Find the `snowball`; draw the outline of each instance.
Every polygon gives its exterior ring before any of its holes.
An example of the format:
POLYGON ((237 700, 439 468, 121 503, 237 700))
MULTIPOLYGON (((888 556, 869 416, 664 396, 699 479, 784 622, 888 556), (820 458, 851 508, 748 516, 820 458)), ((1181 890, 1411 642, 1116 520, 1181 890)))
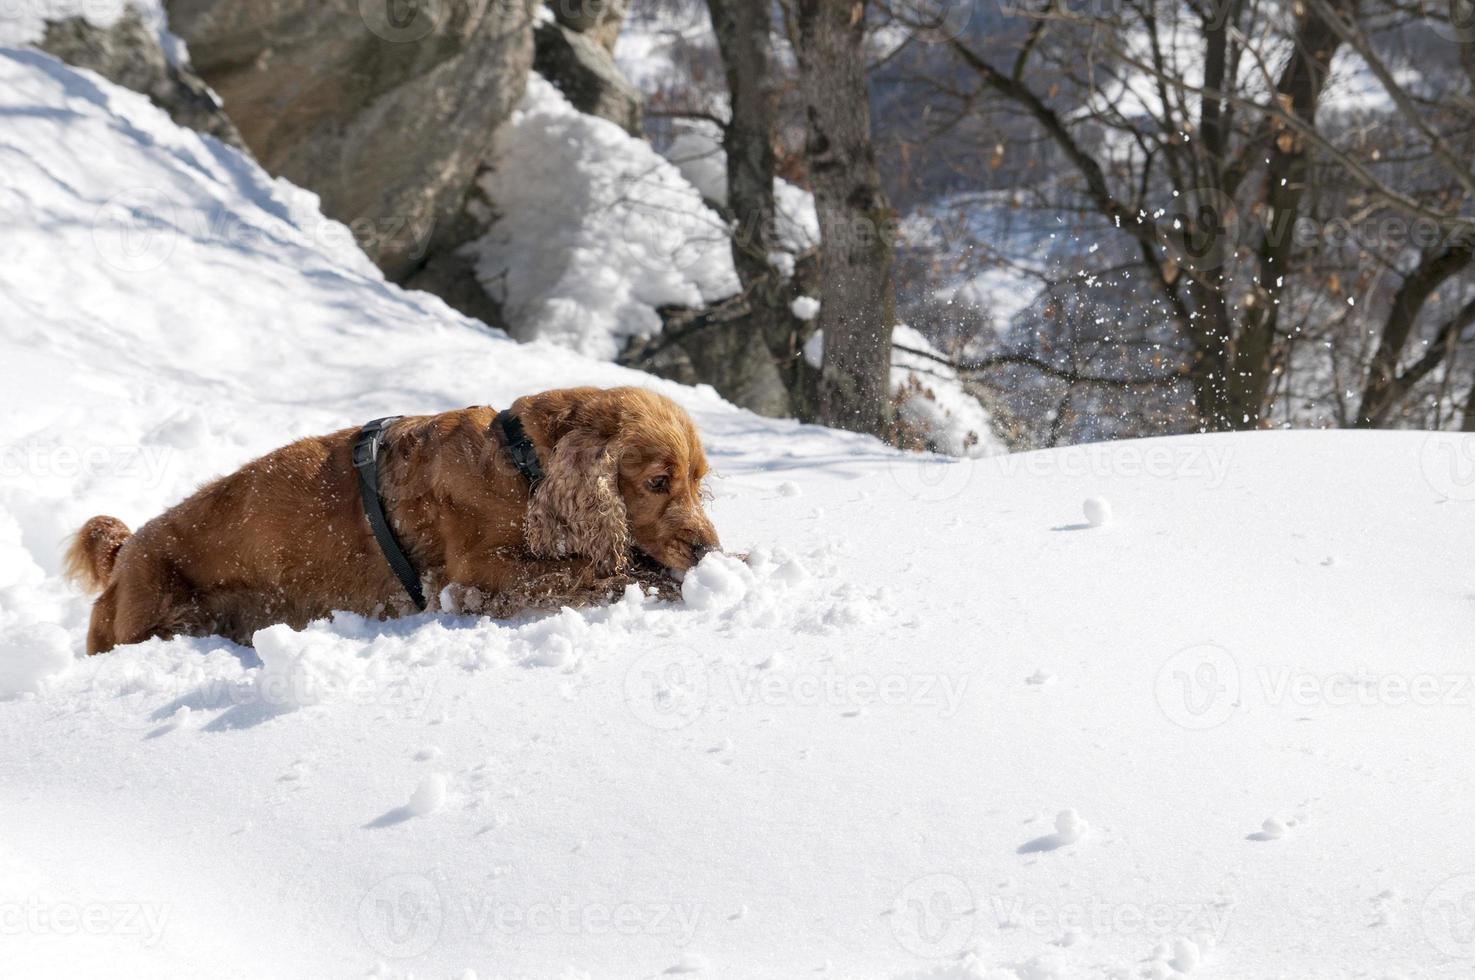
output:
POLYGON ((1110 522, 1112 518, 1112 513, 1110 505, 1106 499, 1099 497, 1089 497, 1083 503, 1082 508, 1086 521, 1092 526, 1101 526, 1110 522))
POLYGON ((1174 969, 1182 973, 1189 973, 1195 970, 1201 961, 1201 953, 1198 945, 1188 938, 1176 938, 1172 944, 1172 957, 1169 963, 1174 969))
POLYGON ((444 774, 432 774, 425 777, 419 784, 409 800, 406 809, 411 813, 418 816, 428 815, 440 809, 445 804, 447 780, 444 774))
POLYGON ((1267 818, 1262 825, 1262 834, 1265 839, 1279 839, 1285 836, 1288 831, 1287 825, 1281 821, 1275 818, 1267 818))
POLYGON ((64 670, 73 659, 68 635, 61 627, 47 623, 35 623, 16 627, 9 627, 0 634, 0 700, 16 697, 22 694, 37 692, 43 679, 64 670))
POLYGON ((813 320, 818 314, 820 307, 820 301, 814 297, 806 296, 798 296, 791 303, 791 311, 796 318, 805 321, 813 320))
POLYGON ((722 609, 735 605, 745 597, 753 580, 752 572, 739 560, 727 555, 714 553, 707 556, 696 566, 686 573, 681 588, 683 598, 688 606, 697 609, 722 609))
POLYGON ((1055 824, 1057 835, 1061 844, 1073 844, 1080 840, 1086 832, 1089 825, 1072 808, 1059 812, 1056 818, 1055 824))

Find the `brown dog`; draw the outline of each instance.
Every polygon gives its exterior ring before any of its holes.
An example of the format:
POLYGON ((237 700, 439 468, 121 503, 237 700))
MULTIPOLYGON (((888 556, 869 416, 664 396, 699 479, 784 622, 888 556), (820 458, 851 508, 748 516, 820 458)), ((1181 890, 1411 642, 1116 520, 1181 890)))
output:
MULTIPOLYGON (((522 609, 602 602, 640 578, 642 564, 680 572, 720 545, 702 504, 706 459, 694 423, 675 402, 642 388, 569 388, 518 398, 511 407, 536 449, 545 476, 534 493, 510 457, 492 408, 477 408, 402 419, 388 427, 380 456, 379 489, 390 524, 430 595, 450 584, 462 610, 508 616, 522 609)), ((283 622, 296 628, 340 610, 383 618, 415 610, 380 549, 365 516, 351 454, 356 428, 282 447, 202 489, 131 534, 116 517, 94 516, 78 533, 66 553, 69 578, 100 595, 93 608, 87 642, 89 655, 156 636, 221 634, 247 645, 256 629, 283 622)))

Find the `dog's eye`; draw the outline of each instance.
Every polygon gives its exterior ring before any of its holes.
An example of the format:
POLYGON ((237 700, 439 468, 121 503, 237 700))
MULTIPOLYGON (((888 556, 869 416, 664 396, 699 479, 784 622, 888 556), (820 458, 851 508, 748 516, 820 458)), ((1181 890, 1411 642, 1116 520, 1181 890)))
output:
POLYGON ((648 481, 647 486, 651 492, 664 494, 669 491, 670 482, 668 476, 663 475, 652 478, 648 481))

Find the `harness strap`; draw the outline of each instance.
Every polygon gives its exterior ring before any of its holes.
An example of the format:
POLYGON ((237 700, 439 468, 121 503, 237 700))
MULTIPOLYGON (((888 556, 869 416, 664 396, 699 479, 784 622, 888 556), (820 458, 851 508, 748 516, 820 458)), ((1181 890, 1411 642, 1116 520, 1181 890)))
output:
POLYGON ((528 437, 520 420, 507 408, 498 413, 494 420, 494 425, 500 428, 510 456, 520 472, 528 482, 530 494, 535 491, 544 477, 535 446, 528 437))
POLYGON ((427 606, 418 575, 388 522, 378 487, 378 457, 386 428, 403 417, 395 416, 377 419, 367 423, 360 429, 352 448, 352 462, 358 476, 358 481, 364 512, 376 540, 388 564, 417 608, 423 611, 427 606))

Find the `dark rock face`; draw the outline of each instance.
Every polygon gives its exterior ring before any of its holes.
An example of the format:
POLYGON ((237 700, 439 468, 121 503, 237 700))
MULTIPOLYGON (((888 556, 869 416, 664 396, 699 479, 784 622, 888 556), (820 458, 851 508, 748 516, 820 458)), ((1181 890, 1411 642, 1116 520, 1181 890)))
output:
POLYGON ((544 22, 537 26, 535 34, 536 50, 534 66, 538 73, 558 87, 574 106, 581 111, 616 123, 633 135, 640 136, 643 130, 643 97, 618 69, 609 51, 595 40, 591 34, 576 32, 556 22, 544 22))
POLYGON ((171 30, 187 42, 195 70, 214 88, 251 150, 267 169, 319 194, 326 214, 348 224, 367 253, 394 280, 412 275, 430 256, 460 245, 462 206, 495 132, 521 97, 533 59, 532 28, 538 0, 166 0, 171 30))
POLYGON ((99 27, 78 16, 48 23, 39 48, 73 66, 91 70, 115 83, 148 96, 178 124, 208 134, 239 149, 246 150, 242 137, 204 81, 187 66, 171 64, 160 44, 158 35, 130 6, 111 27, 99 27))

